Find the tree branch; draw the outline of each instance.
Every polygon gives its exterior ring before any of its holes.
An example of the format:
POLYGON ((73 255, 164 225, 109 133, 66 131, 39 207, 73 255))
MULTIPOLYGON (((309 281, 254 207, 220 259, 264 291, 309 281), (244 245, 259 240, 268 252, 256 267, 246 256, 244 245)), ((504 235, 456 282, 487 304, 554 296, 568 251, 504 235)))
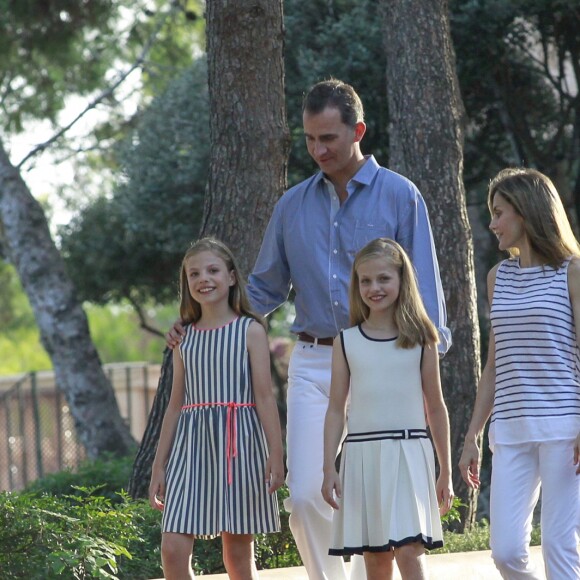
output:
POLYGON ((154 44, 160 31, 172 12, 176 10, 175 4, 172 4, 169 10, 161 16, 155 28, 137 59, 129 69, 119 75, 113 83, 99 94, 75 117, 46 141, 38 145, 27 154, 16 166, 19 170, 29 160, 33 157, 41 153, 61 137, 91 110, 96 108, 99 104, 112 95, 117 88, 124 82, 131 73, 142 65, 154 44))

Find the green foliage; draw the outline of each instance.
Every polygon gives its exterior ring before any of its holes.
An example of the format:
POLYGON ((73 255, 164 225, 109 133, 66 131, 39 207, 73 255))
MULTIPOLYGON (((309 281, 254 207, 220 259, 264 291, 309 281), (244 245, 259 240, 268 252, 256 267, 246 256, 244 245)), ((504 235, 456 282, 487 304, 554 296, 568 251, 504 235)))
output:
POLYGON ((111 39, 115 3, 111 0, 93 0, 89 2, 79 2, 75 0, 21 0, 7 3, 0 12, 0 91, 3 112, 1 125, 6 131, 21 132, 25 120, 32 118, 55 119, 56 113, 63 108, 65 99, 70 92, 85 93, 93 90, 98 86, 118 47, 112 43, 107 46, 107 39, 111 39))
MULTIPOLYGON (((83 462, 76 473, 67 471, 47 476, 28 486, 22 494, 8 495, 16 513, 21 505, 28 506, 23 512, 23 519, 13 534, 20 538, 17 551, 22 552, 21 556, 3 560, 0 554, 0 570, 14 570, 15 577, 25 561, 38 562, 39 575, 35 576, 35 563, 30 568, 28 578, 47 578, 41 575, 43 558, 51 558, 58 562, 68 562, 69 570, 75 565, 78 547, 72 545, 68 532, 60 528, 72 514, 80 520, 85 520, 85 528, 98 536, 99 541, 86 540, 86 544, 93 550, 107 542, 123 549, 115 557, 118 578, 152 578, 161 576, 160 559, 160 513, 150 508, 146 500, 130 501, 120 490, 126 487, 132 468, 132 458, 105 457, 100 460, 83 462), (123 537, 108 518, 117 513, 128 530, 123 537), (98 506, 102 512, 101 517, 107 519, 107 526, 95 527, 93 514, 98 506), (52 526, 52 535, 45 540, 41 533, 48 526, 52 526), (61 514, 64 518, 48 517, 45 511, 61 514), (28 530, 27 534, 21 534, 22 530, 28 530)), ((256 560, 259 568, 269 568, 302 565, 288 525, 288 513, 281 512, 282 532, 256 536, 256 560)), ((195 540, 192 566, 197 574, 224 573, 221 538, 208 541, 195 540)), ((10 511, 0 497, 0 526, 3 526, 2 514, 10 511)), ((284 486, 279 492, 280 504, 289 493, 284 486)), ((8 531, 4 528, 0 533, 0 546, 8 537, 8 531)))
MULTIPOLYGON (((0 352, 11 354, 0 358, 0 375, 7 375, 51 369, 52 363, 41 343, 38 329, 35 322, 32 310, 12 267, 0 261, 0 288, 7 290, 0 292, 0 352)), ((133 309, 126 304, 104 307, 85 305, 92 337, 102 362, 142 362, 161 363, 163 350, 165 346, 164 339, 139 328, 140 323, 133 309)), ((177 308, 175 302, 163 307, 143 306, 149 324, 163 331, 171 326, 177 315, 177 308)))
POLYGON ((20 494, 0 493, 0 544, 11 548, 0 552, 0 568, 6 578, 52 579, 117 578, 119 557, 132 558, 127 548, 131 543, 139 540, 139 513, 134 502, 123 496, 121 507, 113 505, 110 500, 94 495, 92 488, 78 489, 82 496, 59 498, 47 495, 41 496, 25 493, 20 494))
POLYGON ((72 498, 86 496, 84 489, 93 486, 97 486, 98 495, 106 498, 113 503, 119 503, 125 500, 118 493, 122 490, 127 488, 132 470, 132 458, 128 457, 119 458, 106 453, 101 459, 83 462, 75 472, 67 470, 47 475, 34 481, 26 487, 25 492, 40 495, 49 495, 72 498))
POLYGON ((461 515, 459 509, 462 507, 466 507, 466 504, 458 497, 454 497, 451 508, 445 515, 441 517, 441 521, 444 529, 455 522, 461 521, 461 515))
MULTIPOLYGON (((0 9, 0 94, 3 112, 3 128, 9 132, 18 132, 23 129, 25 121, 31 119, 49 119, 55 122, 57 113, 64 107, 66 98, 72 94, 87 94, 103 88, 105 77, 119 62, 131 65, 148 42, 156 35, 156 40, 142 69, 144 86, 152 90, 164 88, 169 80, 192 61, 193 52, 190 48, 203 42, 202 10, 199 2, 190 0, 168 4, 159 0, 50 0, 21 0, 15 1, 3 0, 0 9)), ((116 104, 112 96, 109 104, 116 104)))
POLYGON ((117 153, 123 176, 111 198, 101 198, 89 205, 74 219, 60 231, 62 251, 70 274, 82 298, 96 303, 119 302, 124 298, 140 305, 151 299, 164 303, 176 297, 176 284, 180 263, 186 248, 196 236, 202 213, 209 152, 208 121, 208 103, 205 60, 200 59, 172 82, 166 92, 143 113, 130 137, 118 146, 117 153))
MULTIPOLYGON (((289 526, 289 513, 282 508, 280 512, 281 527, 281 531, 277 533, 260 535, 256 536, 255 541, 255 546, 256 562, 259 569, 278 568, 297 566, 301 566, 302 562, 289 526)), ((282 506, 283 502, 289 495, 288 489, 285 485, 277 491, 280 506, 282 506)))
POLYGON ((556 178, 564 177, 565 181, 558 184, 563 189, 573 189, 578 171, 577 157, 579 120, 576 107, 570 106, 576 97, 571 87, 578 81, 573 65, 579 59, 580 35, 578 3, 558 0, 518 0, 513 2, 473 0, 453 0, 451 4, 452 33, 457 56, 457 67, 464 103, 470 120, 465 147, 466 182, 468 186, 487 181, 500 168, 511 165, 533 166, 556 178))
MULTIPOLYGON (((448 531, 444 531, 444 547, 430 552, 431 554, 465 552, 485 550, 489 550, 489 539, 490 531, 488 521, 484 519, 478 522, 470 529, 463 533, 459 533, 448 531)), ((540 527, 537 525, 532 528, 531 545, 539 545, 541 541, 540 527)))
POLYGON ((387 164, 388 141, 387 134, 388 115, 386 93, 386 61, 383 48, 380 3, 373 0, 285 0, 285 61, 288 120, 293 138, 293 142, 289 166, 289 182, 295 183, 311 174, 316 169, 306 150, 302 129, 302 98, 311 85, 331 76, 352 84, 361 97, 366 113, 367 132, 362 143, 363 151, 374 154, 380 162, 387 164))

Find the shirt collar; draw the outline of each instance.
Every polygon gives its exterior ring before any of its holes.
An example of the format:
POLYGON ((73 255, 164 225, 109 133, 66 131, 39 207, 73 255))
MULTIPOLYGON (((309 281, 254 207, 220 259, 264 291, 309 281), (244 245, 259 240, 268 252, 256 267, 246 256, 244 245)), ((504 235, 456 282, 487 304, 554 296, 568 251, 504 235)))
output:
MULTIPOLYGON (((365 156, 366 161, 351 179, 353 181, 363 185, 370 185, 380 167, 373 155, 365 156)), ((314 177, 314 184, 316 185, 320 181, 329 182, 323 172, 319 171, 314 177)))

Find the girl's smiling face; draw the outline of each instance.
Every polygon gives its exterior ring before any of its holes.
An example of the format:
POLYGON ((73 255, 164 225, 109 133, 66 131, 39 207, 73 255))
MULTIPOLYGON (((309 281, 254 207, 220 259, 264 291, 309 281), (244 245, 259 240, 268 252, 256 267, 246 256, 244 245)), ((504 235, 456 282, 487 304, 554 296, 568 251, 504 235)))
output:
POLYGON ((234 271, 229 271, 226 264, 223 259, 212 252, 208 251, 202 251, 189 257, 185 263, 185 270, 187 277, 189 291, 193 299, 203 306, 205 304, 214 304, 223 300, 228 301, 230 287, 234 286, 236 282, 234 271))
POLYGON ((359 291, 362 299, 365 304, 370 310, 370 316, 374 313, 385 313, 393 308, 399 296, 400 286, 400 278, 399 269, 394 266, 385 258, 379 257, 366 260, 359 265, 357 272, 359 283, 359 291))
POLYGON ((524 226, 524 220, 522 216, 517 213, 515 209, 500 193, 496 193, 493 199, 492 214, 492 218, 489 227, 498 240, 500 250, 507 250, 510 248, 516 248, 520 249, 527 239, 524 226))

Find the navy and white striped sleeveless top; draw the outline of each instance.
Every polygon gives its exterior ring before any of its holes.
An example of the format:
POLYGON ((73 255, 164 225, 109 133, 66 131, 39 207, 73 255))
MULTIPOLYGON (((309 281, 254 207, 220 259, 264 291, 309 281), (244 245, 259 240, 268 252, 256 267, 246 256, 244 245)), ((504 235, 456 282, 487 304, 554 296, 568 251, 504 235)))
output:
POLYGON ((567 278, 569 259, 557 270, 548 266, 520 268, 518 260, 510 259, 502 262, 497 271, 491 310, 491 319, 495 340, 496 382, 494 403, 490 426, 489 439, 491 448, 495 443, 508 444, 575 438, 580 428, 580 361, 567 278))

